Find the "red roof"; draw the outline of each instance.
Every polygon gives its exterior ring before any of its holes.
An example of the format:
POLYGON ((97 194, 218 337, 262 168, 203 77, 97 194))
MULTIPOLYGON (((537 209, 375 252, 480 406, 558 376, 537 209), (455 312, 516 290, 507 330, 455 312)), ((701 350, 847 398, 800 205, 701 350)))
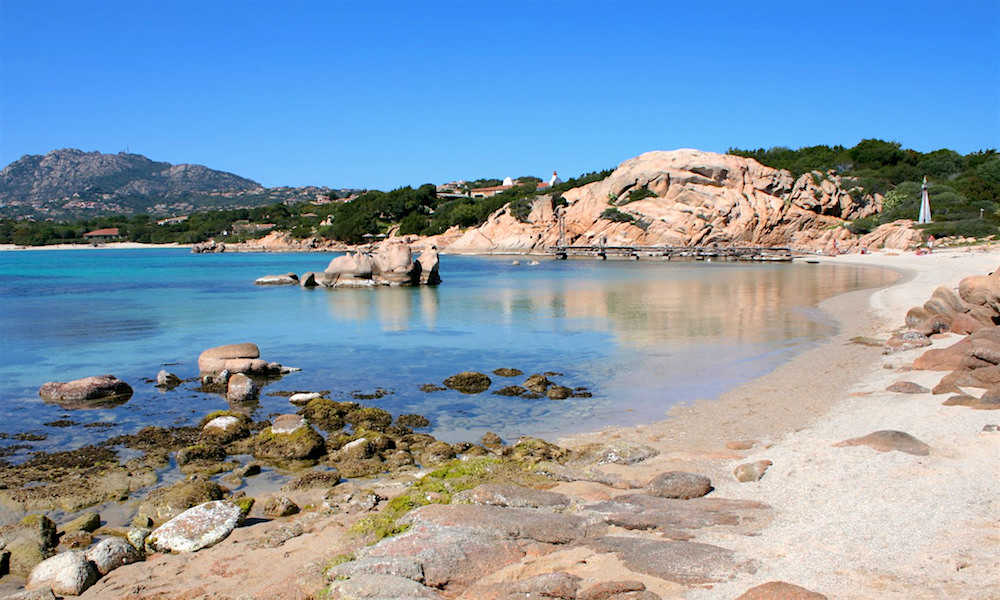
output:
POLYGON ((119 235, 119 228, 104 228, 89 232, 84 234, 84 237, 110 237, 119 235))

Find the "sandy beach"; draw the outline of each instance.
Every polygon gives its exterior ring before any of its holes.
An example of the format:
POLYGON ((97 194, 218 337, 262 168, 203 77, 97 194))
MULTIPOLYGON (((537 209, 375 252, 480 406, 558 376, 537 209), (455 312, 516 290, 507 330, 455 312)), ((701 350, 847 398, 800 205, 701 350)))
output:
MULTIPOLYGON (((861 336, 884 340, 901 327, 907 309, 924 303, 938 285, 955 287, 964 276, 991 273, 1000 263, 1000 251, 969 248, 922 255, 893 252, 808 259, 892 269, 901 274, 898 283, 883 289, 858 291, 826 300, 820 308, 841 324, 839 334, 765 376, 720 397, 674 408, 666 420, 636 427, 609 429, 558 441, 569 448, 624 442, 657 450, 658 455, 632 464, 602 464, 595 468, 605 478, 560 482, 547 491, 565 494, 572 509, 638 492, 660 472, 682 471, 709 476, 714 489, 708 497, 763 503, 767 508, 742 514, 736 525, 698 528, 693 541, 733 550, 738 567, 718 581, 682 584, 632 569, 627 563, 581 545, 532 550, 459 595, 464 598, 502 597, 488 587, 557 571, 576 575, 586 584, 614 581, 638 581, 660 598, 731 599, 764 582, 785 581, 837 600, 864 598, 997 598, 1000 587, 1000 469, 1000 433, 984 431, 984 426, 1000 422, 1000 413, 941 405, 946 395, 888 393, 885 388, 896 381, 911 381, 931 389, 945 373, 909 369, 925 348, 884 355, 881 348, 852 341, 861 336), (835 446, 840 441, 887 429, 905 431, 931 446, 927 456, 835 446), (741 483, 732 475, 736 466, 757 460, 773 463, 759 481, 741 483)), ((310 598, 327 583, 324 571, 336 557, 361 551, 362 543, 347 530, 360 516, 312 509, 291 517, 270 520, 254 518, 217 546, 192 554, 157 554, 109 573, 81 598, 310 598)), ((322 506, 322 490, 283 492, 302 506, 322 506)), ((953 344, 959 335, 935 335, 934 348, 953 344)), ((615 535, 664 538, 665 534, 612 530, 615 535)), ((379 491, 389 497, 400 492, 401 483, 388 483, 379 491)))
POLYGON ((153 244, 133 242, 110 242, 112 243, 92 244, 60 244, 37 246, 25 246, 13 244, 0 244, 0 252, 5 251, 37 251, 60 250, 88 250, 101 249, 105 250, 138 249, 177 248, 190 248, 191 245, 180 244, 176 243, 160 244, 153 244))

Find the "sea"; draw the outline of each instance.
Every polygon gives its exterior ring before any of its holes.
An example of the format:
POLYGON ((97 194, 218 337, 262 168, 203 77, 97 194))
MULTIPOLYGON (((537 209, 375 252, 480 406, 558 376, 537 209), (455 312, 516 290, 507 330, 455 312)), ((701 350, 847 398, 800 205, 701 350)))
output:
POLYGON ((199 391, 197 359, 202 350, 224 344, 252 341, 260 347, 262 358, 300 369, 266 385, 252 414, 258 420, 297 410, 286 399, 289 392, 318 391, 333 399, 356 401, 397 414, 423 414, 431 423, 423 431, 449 442, 476 441, 493 431, 509 442, 526 435, 555 439, 562 435, 662 420, 673 406, 719 395, 765 373, 835 333, 837 325, 816 306, 822 299, 853 290, 889 284, 896 276, 878 268, 801 263, 556 260, 518 257, 441 256, 439 286, 325 290, 253 284, 260 275, 323 270, 336 253, 195 254, 174 248, 0 252, 0 456, 15 463, 36 452, 73 449, 145 427, 194 425, 209 412, 230 408, 224 396, 199 391), (111 373, 132 385, 135 394, 120 406, 71 410, 42 400, 37 393, 42 383, 111 373), (551 381, 586 393, 563 401, 494 395, 501 387, 519 384, 532 373, 549 373, 551 381), (488 391, 470 396, 451 389, 429 392, 421 389, 465 370, 487 373, 494 382, 488 391), (186 380, 170 392, 157 388, 153 382, 162 368, 186 380), (491 372, 501 367, 522 370, 523 377, 498 377, 491 372))

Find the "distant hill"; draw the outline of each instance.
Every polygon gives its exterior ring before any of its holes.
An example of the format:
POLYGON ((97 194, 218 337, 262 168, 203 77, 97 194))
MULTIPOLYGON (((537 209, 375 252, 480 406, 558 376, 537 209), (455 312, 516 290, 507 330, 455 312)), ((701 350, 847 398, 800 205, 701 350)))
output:
POLYGON ((287 201, 312 200, 326 188, 264 188, 253 180, 198 165, 157 162, 139 154, 86 152, 75 149, 60 149, 44 155, 26 155, 0 170, 0 217, 16 217, 33 219, 88 217, 110 214, 128 214, 178 215, 204 208, 242 208, 287 201))

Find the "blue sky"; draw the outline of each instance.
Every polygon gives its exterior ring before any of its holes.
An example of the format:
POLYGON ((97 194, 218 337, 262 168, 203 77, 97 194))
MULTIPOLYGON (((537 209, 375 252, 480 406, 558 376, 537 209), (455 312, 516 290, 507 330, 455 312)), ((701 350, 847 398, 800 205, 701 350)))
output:
POLYGON ((385 189, 460 179, 548 174, 556 168, 563 178, 610 167, 646 151, 691 147, 707 150, 824 144, 852 146, 865 137, 894 140, 921 152, 947 147, 963 153, 1000 146, 1000 0, 827 2, 823 1, 658 1, 548 0, 509 2, 482 0, 416 1, 197 1, 0 0, 0 164, 63 147, 110 152, 129 150, 161 161, 196 163, 246 176, 268 185, 318 185, 385 189))

